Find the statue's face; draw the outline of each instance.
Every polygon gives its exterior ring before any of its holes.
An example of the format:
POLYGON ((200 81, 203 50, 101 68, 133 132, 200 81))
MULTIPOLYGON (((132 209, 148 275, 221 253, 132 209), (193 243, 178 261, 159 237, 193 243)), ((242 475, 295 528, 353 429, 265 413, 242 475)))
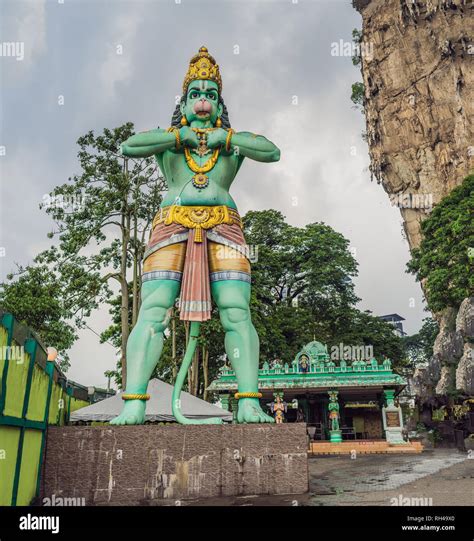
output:
POLYGON ((186 101, 180 105, 181 112, 186 118, 189 125, 194 121, 209 122, 214 126, 217 119, 221 115, 223 110, 222 106, 219 102, 218 85, 214 81, 206 80, 195 80, 189 84, 186 96, 186 101))

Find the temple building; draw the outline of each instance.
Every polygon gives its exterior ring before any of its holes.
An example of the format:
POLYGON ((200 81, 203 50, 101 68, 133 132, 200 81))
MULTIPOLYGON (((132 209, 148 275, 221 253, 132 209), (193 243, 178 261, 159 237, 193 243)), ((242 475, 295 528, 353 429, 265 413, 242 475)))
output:
MULTIPOLYGON (((274 361, 271 366, 266 361, 259 371, 259 391, 262 395, 261 402, 274 417, 277 422, 306 422, 311 439, 315 442, 339 443, 348 440, 378 441, 390 446, 407 444, 403 436, 403 421, 401 409, 395 402, 395 397, 407 384, 405 378, 393 372, 390 359, 378 361, 374 358, 366 360, 347 360, 339 355, 328 354, 327 346, 313 340, 301 350, 290 364, 274 361)), ((212 382, 207 390, 218 393, 222 406, 236 414, 238 403, 233 397, 238 388, 234 371, 229 366, 223 366, 217 379, 212 382)))

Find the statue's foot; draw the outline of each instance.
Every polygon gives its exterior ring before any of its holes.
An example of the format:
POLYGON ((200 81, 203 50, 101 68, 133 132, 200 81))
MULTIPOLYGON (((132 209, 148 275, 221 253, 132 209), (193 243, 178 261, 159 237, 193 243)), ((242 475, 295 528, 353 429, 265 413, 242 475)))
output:
POLYGON ((274 419, 270 416, 264 413, 259 403, 259 400, 255 398, 243 398, 239 400, 238 407, 238 415, 237 417, 238 423, 275 423, 274 419))
POLYGON ((120 415, 111 420, 109 424, 114 425, 132 425, 143 424, 145 420, 145 414, 146 402, 143 400, 127 400, 124 405, 123 409, 120 415))

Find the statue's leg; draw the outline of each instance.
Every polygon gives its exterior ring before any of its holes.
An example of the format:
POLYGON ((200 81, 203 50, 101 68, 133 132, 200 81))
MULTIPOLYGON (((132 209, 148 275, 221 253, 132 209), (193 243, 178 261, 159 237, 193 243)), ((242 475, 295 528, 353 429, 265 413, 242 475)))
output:
MULTIPOLYGON (((169 316, 169 310, 173 305, 180 289, 180 281, 166 279, 145 281, 142 285, 142 302, 138 318, 128 340, 127 347, 127 375, 126 394, 142 394, 146 393, 149 380, 162 352, 163 342, 163 333, 168 324, 169 316)), ((127 424, 142 424, 145 419, 146 402, 142 400, 127 400, 120 415, 110 421, 110 424, 120 425, 127 424)))
MULTIPOLYGON (((244 281, 228 279, 211 283, 212 296, 218 307, 221 321, 225 332, 225 349, 228 357, 236 374, 239 392, 258 392, 259 339, 251 320, 249 305, 250 299, 250 284, 244 281)), ((253 423, 274 422, 273 418, 263 412, 257 398, 241 398, 238 403, 238 423, 253 423)))

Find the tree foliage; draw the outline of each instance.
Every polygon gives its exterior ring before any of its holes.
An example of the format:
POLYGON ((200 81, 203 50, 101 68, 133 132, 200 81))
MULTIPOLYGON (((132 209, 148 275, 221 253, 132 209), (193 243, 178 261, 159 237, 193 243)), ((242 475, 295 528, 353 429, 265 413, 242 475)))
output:
POLYGON ((430 317, 423 319, 423 325, 419 332, 413 335, 403 337, 403 346, 407 360, 413 365, 423 364, 429 361, 433 354, 433 348, 434 342, 439 331, 438 323, 430 317))
POLYGON ((71 299, 68 297, 66 284, 62 281, 60 276, 47 266, 36 265, 18 269, 18 278, 12 282, 14 275, 9 275, 8 280, 0 285, 0 305, 6 311, 13 313, 18 321, 32 328, 37 334, 45 347, 54 346, 60 353, 58 363, 65 372, 70 365, 69 357, 67 352, 77 338, 75 327, 68 322, 72 317, 71 299))
MULTIPOLYGON (((105 129, 98 136, 91 131, 78 139, 78 160, 81 171, 56 188, 44 199, 42 206, 54 222, 54 230, 48 234, 48 238, 57 238, 57 243, 35 257, 35 263, 45 274, 49 268, 60 285, 57 294, 60 299, 58 317, 76 328, 80 328, 93 311, 108 302, 112 311, 119 306, 119 318, 113 321, 112 328, 104 332, 103 339, 111 339, 121 349, 122 359, 121 365, 125 368, 125 352, 129 333, 136 320, 140 306, 141 262, 153 218, 160 205, 165 183, 153 158, 141 159, 123 158, 120 153, 120 144, 134 133, 132 122, 113 129, 105 129)), ((18 274, 31 273, 21 283, 31 285, 33 291, 41 285, 31 282, 39 273, 20 269, 18 274)), ((44 328, 48 321, 39 318, 31 325, 35 329, 44 328)), ((56 336, 50 335, 51 345, 63 344, 61 333, 56 336)), ((13 313, 18 317, 17 303, 10 303, 13 313)))
POLYGON ((474 294, 474 252, 474 175, 470 175, 435 207, 429 217, 421 223, 422 240, 420 246, 412 251, 412 257, 407 267, 408 271, 416 275, 417 280, 424 282, 428 306, 433 312, 438 312, 447 307, 458 307, 464 298, 474 294))

